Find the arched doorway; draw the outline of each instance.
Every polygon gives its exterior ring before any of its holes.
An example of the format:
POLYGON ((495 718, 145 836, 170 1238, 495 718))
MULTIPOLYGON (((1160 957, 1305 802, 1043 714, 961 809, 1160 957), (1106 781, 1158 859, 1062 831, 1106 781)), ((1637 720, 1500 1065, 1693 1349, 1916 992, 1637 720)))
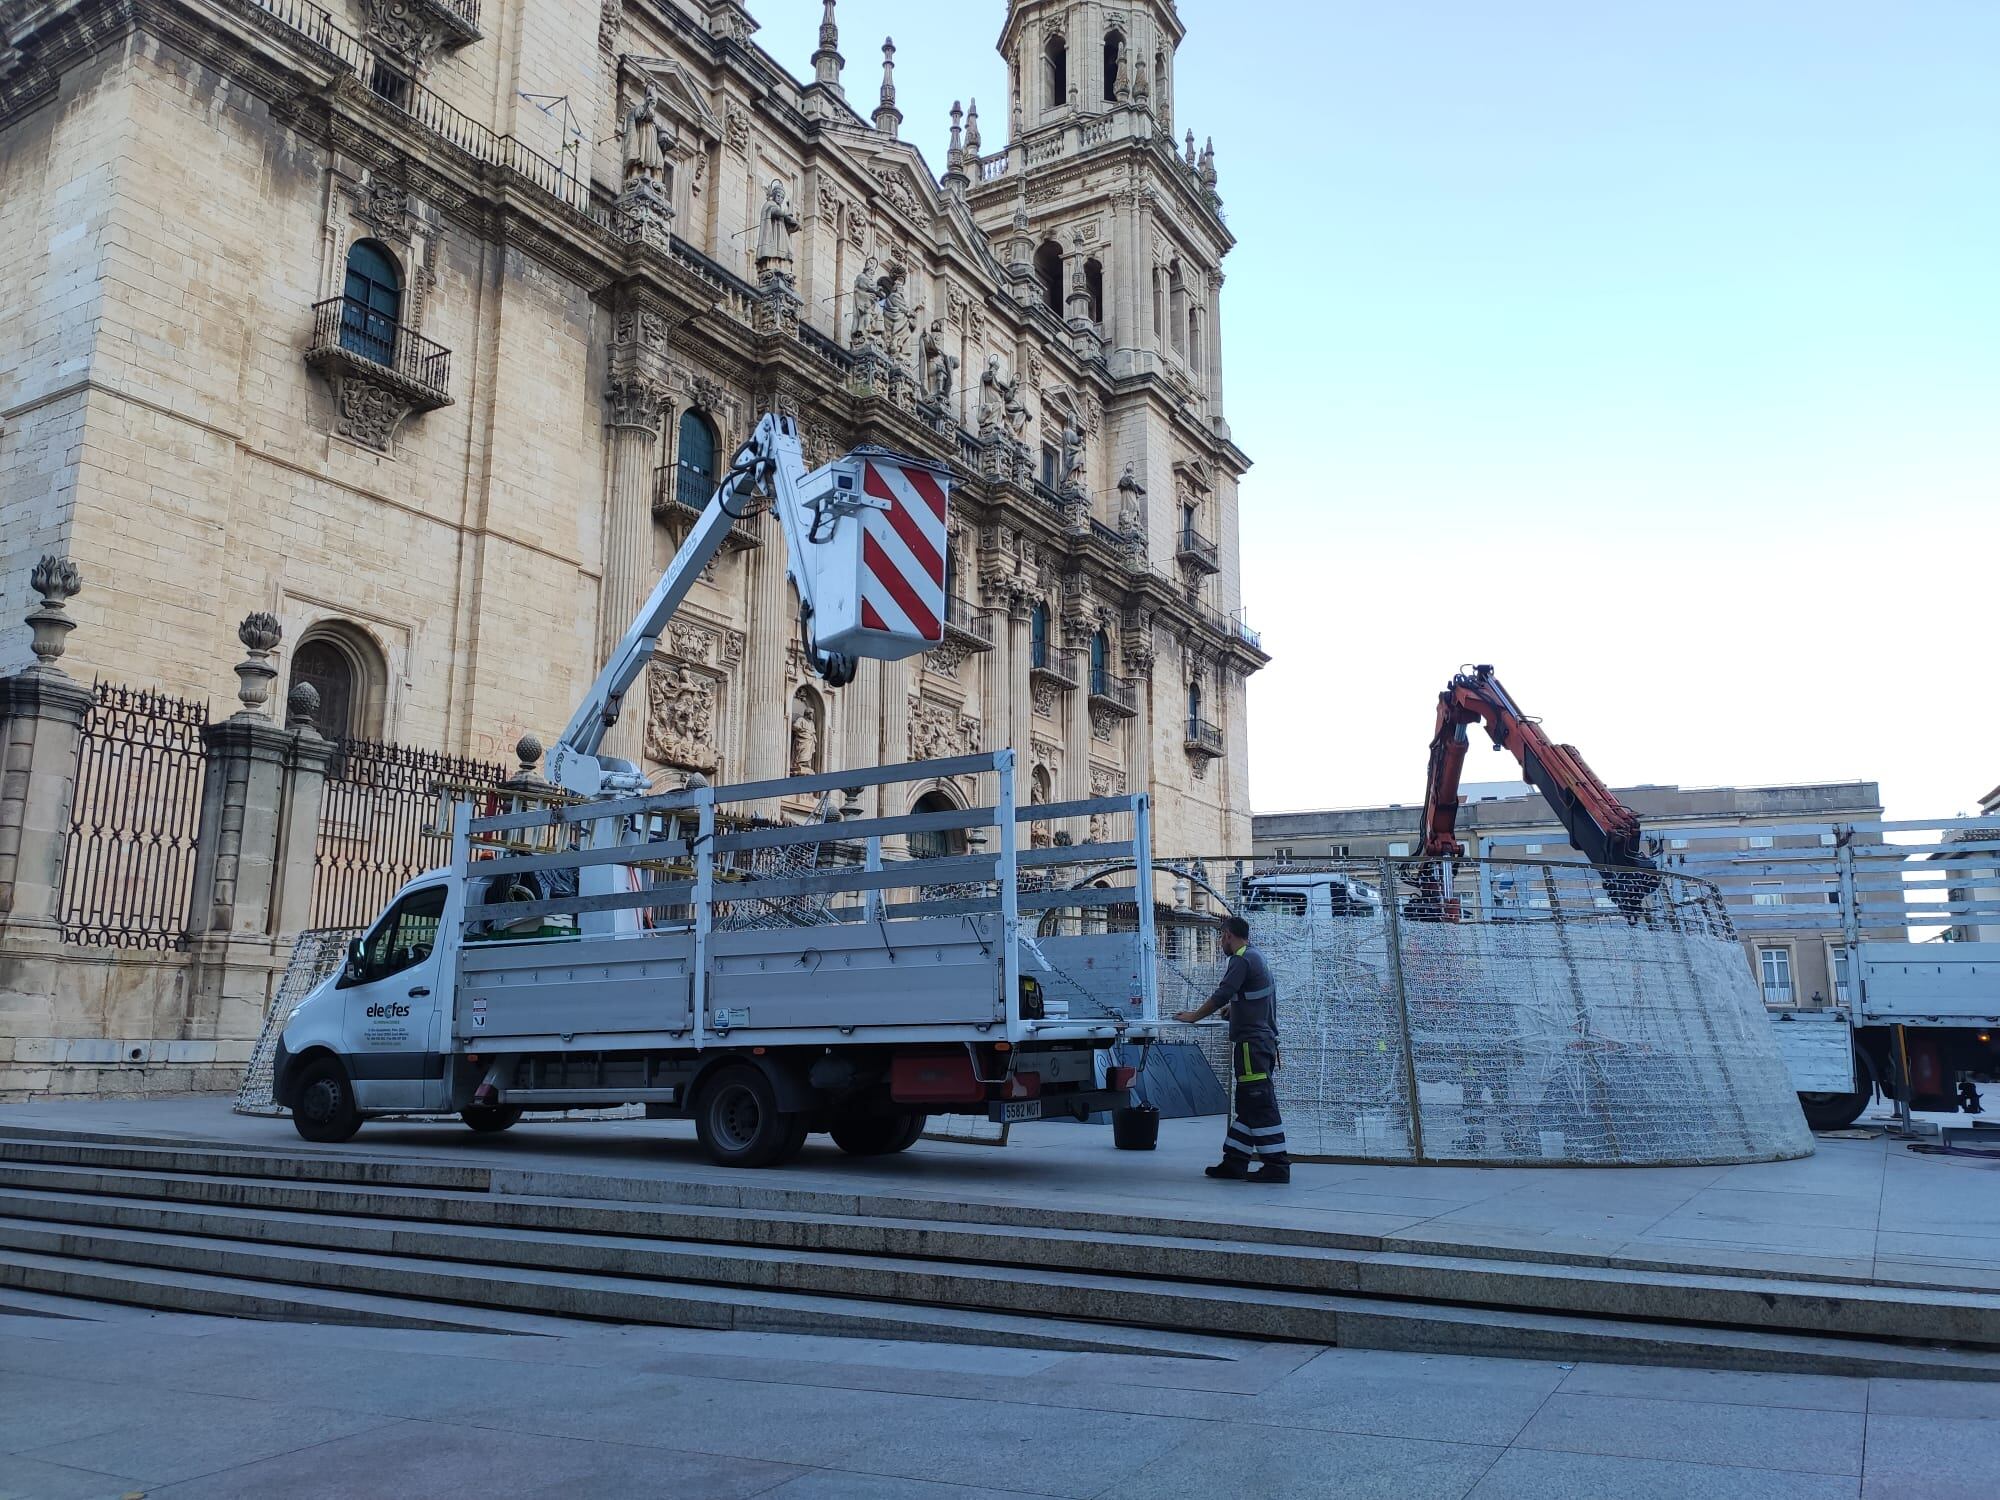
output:
POLYGON ((377 241, 365 240, 352 245, 347 256, 340 335, 340 346, 376 363, 392 367, 400 319, 401 275, 392 256, 377 241))
POLYGON ((302 684, 311 686, 319 697, 314 726, 327 739, 376 739, 382 737, 387 683, 386 663, 372 640, 361 629, 343 622, 327 622, 311 627, 292 650, 287 692, 302 684))
MULTIPOLYGON (((908 834, 908 848, 912 859, 939 859, 963 854, 968 850, 965 830, 935 830, 908 834)), ((946 792, 935 789, 920 795, 910 810, 918 814, 960 811, 960 804, 946 792)))
POLYGON ((677 498, 682 505, 696 512, 705 510, 717 485, 717 439, 714 427, 702 413, 690 408, 680 419, 677 443, 677 498))

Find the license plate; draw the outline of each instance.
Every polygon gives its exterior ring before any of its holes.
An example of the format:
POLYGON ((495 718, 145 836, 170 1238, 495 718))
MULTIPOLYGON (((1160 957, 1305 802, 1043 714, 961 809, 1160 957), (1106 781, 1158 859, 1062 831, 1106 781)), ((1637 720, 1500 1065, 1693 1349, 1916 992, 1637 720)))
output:
POLYGON ((1001 1104, 999 1118, 1002 1123, 1035 1120, 1042 1118, 1043 1107, 1042 1102, 1037 1100, 1001 1104))

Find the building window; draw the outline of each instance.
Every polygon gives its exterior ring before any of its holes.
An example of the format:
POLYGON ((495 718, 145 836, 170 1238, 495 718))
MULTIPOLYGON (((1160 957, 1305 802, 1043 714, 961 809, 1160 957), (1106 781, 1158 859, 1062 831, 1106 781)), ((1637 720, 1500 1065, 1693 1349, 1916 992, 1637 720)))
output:
POLYGON ((375 94, 396 107, 407 109, 411 94, 411 81, 409 77, 378 59, 374 60, 369 73, 369 87, 375 94))
POLYGON ((1041 472, 1043 485, 1053 491, 1061 478, 1061 455, 1056 445, 1044 443, 1041 450, 1041 472))
POLYGON ((1393 842, 1388 847, 1388 855, 1393 858, 1404 858, 1410 855, 1410 845, 1406 842, 1393 842))
POLYGON ((1107 634, 1101 630, 1093 635, 1090 646, 1090 692, 1102 696, 1109 693, 1109 643, 1107 634))
POLYGON ((1762 947, 1757 950, 1764 1001, 1768 1004, 1790 1004, 1792 997, 1791 955, 1788 949, 1780 947, 1762 947))
POLYGON ((1187 359, 1191 368, 1199 370, 1202 366, 1198 309, 1190 305, 1187 311, 1187 332, 1186 349, 1187 359))
POLYGON ((1750 849, 1771 849, 1774 845, 1773 836, 1763 835, 1748 837, 1747 844, 1750 849))
POLYGON ((1037 603, 1033 608, 1030 619, 1031 639, 1031 668, 1044 669, 1049 666, 1049 614, 1045 604, 1037 603))
POLYGON ((1117 97, 1117 76, 1125 46, 1125 40, 1122 34, 1114 30, 1106 34, 1103 50, 1103 99, 1107 102, 1114 102, 1117 97))
POLYGON ((1102 265, 1095 259, 1087 259, 1084 264, 1085 286, 1089 302, 1089 315, 1092 321, 1101 325, 1104 320, 1104 281, 1102 265))
POLYGON ((1156 345, 1164 337, 1164 325, 1165 285, 1161 269, 1156 265, 1152 271, 1152 327, 1156 345))
POLYGON ((329 622, 309 628, 292 652, 287 692, 302 684, 312 687, 319 697, 313 725, 325 739, 378 738, 382 733, 387 678, 386 663, 372 639, 358 627, 342 622, 329 622))
POLYGON ((340 336, 341 346, 377 364, 392 366, 400 315, 401 278, 395 262, 386 249, 375 241, 363 240, 351 247, 347 255, 340 336))
POLYGON ((1543 852, 1543 845, 1539 843, 1524 844, 1524 853, 1530 855, 1537 855, 1543 852))
POLYGON ((1063 256, 1060 247, 1052 240, 1043 243, 1036 251, 1034 261, 1035 272, 1041 288, 1044 305, 1051 311, 1060 314, 1063 309, 1063 256))
POLYGON ((1785 904, 1781 888, 1782 882, 1774 881, 1758 881, 1752 883, 1753 895, 1753 905, 1761 907, 1781 906, 1785 904))
POLYGON ((1177 351, 1185 351, 1184 336, 1189 317, 1187 294, 1180 261, 1176 258, 1168 267, 1169 315, 1168 327, 1173 348, 1177 351))
MULTIPOLYGON (((964 853, 966 846, 964 830, 933 830, 908 834, 908 851, 914 859, 932 859, 949 857, 964 853)), ((911 810, 917 814, 959 811, 958 805, 944 792, 931 791, 918 798, 911 810)))
POLYGON ((1830 967, 1832 971, 1834 984, 1834 997, 1837 1002, 1844 1003, 1850 999, 1849 978, 1849 953, 1845 945, 1834 945, 1831 949, 1830 967))
POLYGON ((1068 65, 1066 42, 1062 36, 1054 35, 1049 38, 1044 48, 1043 69, 1045 96, 1044 111, 1057 110, 1067 102, 1069 90, 1067 69, 1068 65))
POLYGON ((1198 736, 1203 723, 1202 710, 1203 706, 1201 688, 1198 681, 1191 681, 1188 686, 1187 701, 1189 731, 1191 736, 1198 736))
POLYGON ((1289 847, 1280 847, 1275 851, 1277 859, 1284 860, 1289 860, 1293 858, 1293 849, 1289 847))
POLYGON ((1668 839, 1668 847, 1672 850, 1685 850, 1689 848, 1689 840, 1683 836, 1668 839))
POLYGON ((677 497, 683 506, 698 512, 706 509, 717 485, 716 464, 717 441, 714 428, 701 413, 689 408, 681 417, 678 429, 677 456, 677 497))
POLYGON ((1343 859, 1349 857, 1349 846, 1345 844, 1331 845, 1328 852, 1331 858, 1343 859))

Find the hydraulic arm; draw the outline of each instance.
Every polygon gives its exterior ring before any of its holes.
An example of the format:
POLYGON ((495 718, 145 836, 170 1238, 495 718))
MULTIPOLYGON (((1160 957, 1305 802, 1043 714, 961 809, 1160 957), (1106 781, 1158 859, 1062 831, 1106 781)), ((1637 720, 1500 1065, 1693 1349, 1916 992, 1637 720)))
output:
POLYGON ((1541 793, 1566 830, 1570 844, 1606 873, 1606 889, 1629 918, 1659 884, 1654 862, 1642 851, 1640 823, 1586 764, 1574 747, 1554 743, 1536 722, 1525 716, 1486 664, 1454 677, 1440 695, 1434 736, 1431 742, 1422 832, 1422 853, 1427 861, 1451 860, 1465 853, 1455 833, 1461 775, 1469 746, 1468 726, 1481 723, 1495 746, 1509 751, 1521 765, 1525 780, 1541 793))
POLYGON ((860 658, 897 659, 928 649, 942 640, 945 523, 950 474, 937 465, 867 446, 807 473, 796 421, 776 414, 763 416, 550 752, 550 774, 559 787, 584 796, 645 790, 648 781, 639 767, 598 753, 624 702, 654 656, 660 637, 704 568, 718 553, 731 527, 758 498, 768 497, 785 541, 788 575, 798 595, 801 634, 812 669, 836 687, 852 680, 860 658))

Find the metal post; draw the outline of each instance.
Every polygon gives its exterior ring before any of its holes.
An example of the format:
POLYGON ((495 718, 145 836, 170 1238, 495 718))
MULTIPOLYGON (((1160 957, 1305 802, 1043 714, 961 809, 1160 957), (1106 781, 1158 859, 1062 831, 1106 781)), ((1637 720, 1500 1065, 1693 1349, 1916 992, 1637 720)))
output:
POLYGON ((1379 861, 1379 889, 1382 895, 1389 976, 1394 989, 1404 1066, 1409 1136, 1414 1160, 1420 1162, 1426 1159, 1411 1027, 1401 954, 1400 903, 1399 873, 1387 858, 1379 861))
POLYGON ((1134 851, 1136 866, 1142 997, 1141 1017, 1148 1022, 1159 1020, 1157 939, 1154 922, 1154 884, 1150 819, 1150 797, 1146 794, 1138 794, 1132 798, 1132 813, 1134 821, 1134 851))
POLYGON ((695 852, 695 882, 693 894, 692 1005, 693 1042, 697 1046, 704 1045, 707 1020, 709 984, 709 942, 713 921, 714 861, 713 847, 716 824, 716 795, 712 786, 699 789, 698 816, 698 840, 695 852))
MULTIPOLYGON (((883 869, 882 852, 882 839, 878 834, 867 838, 864 870, 869 873, 879 873, 883 869)), ((879 921, 882 915, 886 892, 878 889, 864 893, 863 906, 866 920, 879 921)))
POLYGON ((994 761, 998 777, 998 796, 996 810, 1000 843, 997 871, 1003 929, 1003 986, 1002 1005, 1008 1039, 1017 1042, 1026 1031, 1019 1015, 1020 972, 1018 888, 1016 870, 1016 840, 1015 752, 1009 747, 995 752, 994 761))

